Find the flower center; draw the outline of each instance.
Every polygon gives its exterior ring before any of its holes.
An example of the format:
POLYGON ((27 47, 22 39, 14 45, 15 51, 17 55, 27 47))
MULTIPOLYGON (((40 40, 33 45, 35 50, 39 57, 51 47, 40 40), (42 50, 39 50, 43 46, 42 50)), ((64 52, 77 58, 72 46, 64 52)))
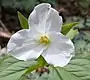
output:
POLYGON ((48 37, 46 36, 41 36, 39 41, 41 44, 45 44, 46 45, 50 43, 50 41, 48 37))

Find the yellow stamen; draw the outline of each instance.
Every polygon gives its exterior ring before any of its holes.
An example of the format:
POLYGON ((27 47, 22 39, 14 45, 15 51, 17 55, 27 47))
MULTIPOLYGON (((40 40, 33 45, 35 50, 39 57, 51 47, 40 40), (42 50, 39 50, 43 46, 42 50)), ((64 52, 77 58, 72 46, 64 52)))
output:
POLYGON ((41 44, 45 44, 45 45, 50 43, 50 41, 47 36, 41 36, 40 38, 40 42, 41 44))

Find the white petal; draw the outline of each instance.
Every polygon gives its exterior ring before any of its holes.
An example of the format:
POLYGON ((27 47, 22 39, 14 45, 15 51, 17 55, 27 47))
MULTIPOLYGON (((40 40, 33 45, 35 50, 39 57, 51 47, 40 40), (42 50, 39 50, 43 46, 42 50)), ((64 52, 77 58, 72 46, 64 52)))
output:
POLYGON ((55 48, 59 49, 60 53, 64 52, 65 54, 65 55, 69 56, 70 55, 74 56, 75 55, 74 51, 75 49, 74 45, 71 40, 62 34, 63 33, 57 32, 58 33, 54 32, 50 32, 49 34, 51 38, 52 42, 52 46, 57 47, 55 48))
POLYGON ((44 46, 42 46, 36 43, 36 41, 34 39, 35 34, 33 34, 30 30, 24 29, 26 30, 21 30, 17 32, 13 35, 12 36, 9 41, 7 46, 7 50, 11 55, 20 60, 37 59, 36 58, 40 56, 40 55, 43 51, 44 50, 44 46))
POLYGON ((20 60, 22 60, 26 61, 32 59, 37 59, 42 53, 45 48, 45 47, 41 45, 29 44, 27 46, 21 47, 12 51, 11 55, 20 60))
POLYGON ((73 56, 67 57, 65 55, 61 54, 54 54, 50 55, 52 52, 50 54, 48 53, 47 55, 43 55, 46 61, 50 64, 54 65, 55 67, 58 66, 62 67, 68 64, 70 61, 72 57, 73 56))
POLYGON ((50 36, 52 40, 50 45, 48 49, 45 51, 44 50, 43 56, 47 62, 56 66, 62 66, 60 67, 67 65, 72 57, 73 55, 74 57, 74 46, 70 39, 69 39, 61 34, 62 33, 57 33, 53 32, 55 33, 49 33, 50 36))
POLYGON ((47 3, 43 3, 38 5, 37 5, 32 12, 29 17, 28 21, 30 28, 32 28, 36 29, 40 32, 45 33, 49 31, 58 31, 59 32, 61 30, 62 18, 55 9, 51 8, 51 5, 47 3))

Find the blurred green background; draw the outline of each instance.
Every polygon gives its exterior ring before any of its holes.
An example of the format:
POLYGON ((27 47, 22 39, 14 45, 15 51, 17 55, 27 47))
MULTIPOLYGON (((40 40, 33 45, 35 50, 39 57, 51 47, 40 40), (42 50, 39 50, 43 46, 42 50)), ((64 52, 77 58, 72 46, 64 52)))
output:
POLYGON ((13 33, 21 29, 18 19, 17 15, 17 11, 20 11, 24 16, 28 18, 28 17, 30 13, 37 4, 44 3, 49 3, 53 6, 52 7, 56 9, 63 18, 63 22, 65 23, 74 22, 79 22, 79 25, 76 26, 76 29, 78 29, 80 33, 73 39, 73 41, 76 47, 76 53, 81 54, 83 53, 85 57, 85 54, 90 53, 90 0, 0 0, 0 33, 1 33, 5 34, 6 35, 2 35, 0 34, 0 47, 2 48, 6 47, 7 43, 9 39, 9 37, 6 37, 13 33))

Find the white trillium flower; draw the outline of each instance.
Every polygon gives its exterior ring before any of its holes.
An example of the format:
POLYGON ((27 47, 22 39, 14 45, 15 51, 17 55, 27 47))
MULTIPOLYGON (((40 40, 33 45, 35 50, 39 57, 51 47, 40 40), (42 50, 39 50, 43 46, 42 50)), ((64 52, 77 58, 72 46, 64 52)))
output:
POLYGON ((44 3, 37 5, 32 12, 29 17, 28 22, 30 29, 24 29, 19 31, 12 35, 9 41, 7 46, 7 50, 11 55, 20 60, 22 60, 26 61, 32 59, 37 59, 41 54, 47 62, 47 63, 52 64, 55 66, 60 66, 62 67, 68 64, 70 60, 74 55, 74 46, 71 40, 66 37, 61 33, 60 34, 62 23, 62 17, 60 16, 59 15, 57 11, 51 7, 51 5, 47 3, 44 3))

